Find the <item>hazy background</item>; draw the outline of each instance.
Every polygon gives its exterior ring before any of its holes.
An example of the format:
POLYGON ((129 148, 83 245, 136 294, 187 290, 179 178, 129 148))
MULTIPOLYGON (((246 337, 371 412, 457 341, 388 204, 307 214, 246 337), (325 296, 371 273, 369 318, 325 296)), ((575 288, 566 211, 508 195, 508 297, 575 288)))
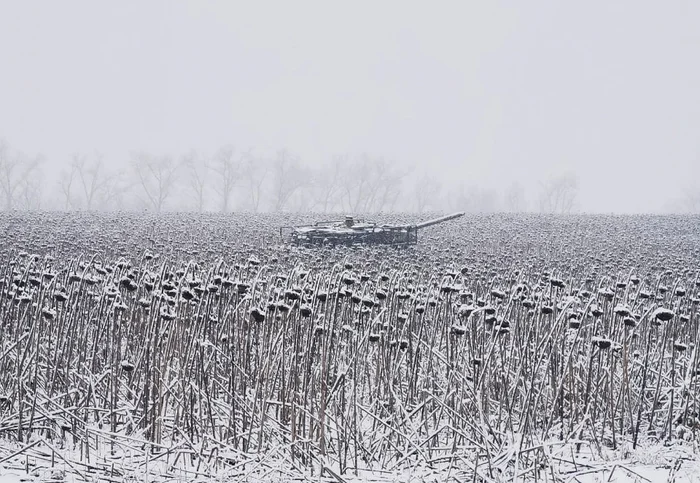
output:
POLYGON ((54 190, 59 173, 75 152, 101 152, 109 165, 127 165, 134 150, 179 156, 191 150, 208 154, 227 144, 265 154, 285 148, 310 165, 320 164, 339 154, 370 153, 409 168, 419 179, 426 170, 441 178, 445 190, 458 182, 500 191, 517 180, 533 200, 539 181, 573 171, 579 180, 578 211, 657 212, 682 209, 686 191, 700 192, 700 1, 491 2, 290 1, 0 1, 0 137, 15 150, 45 155, 45 184, 54 190))

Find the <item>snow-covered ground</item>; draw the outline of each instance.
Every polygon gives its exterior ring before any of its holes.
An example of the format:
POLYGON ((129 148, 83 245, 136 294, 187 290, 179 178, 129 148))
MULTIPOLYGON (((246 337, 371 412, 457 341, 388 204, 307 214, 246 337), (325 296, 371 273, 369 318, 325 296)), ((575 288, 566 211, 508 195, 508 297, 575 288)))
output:
MULTIPOLYGON (((195 467, 184 467, 180 470, 169 469, 165 475, 165 466, 155 461, 151 464, 135 463, 130 470, 123 471, 128 465, 118 465, 111 476, 108 471, 94 471, 67 453, 54 454, 53 468, 49 456, 51 450, 38 445, 18 455, 8 459, 18 449, 0 446, 0 483, 41 482, 123 481, 180 482, 199 481, 203 482, 234 481, 260 482, 313 481, 358 483, 363 482, 413 482, 474 481, 474 475, 468 464, 457 459, 450 464, 446 463, 430 468, 423 466, 403 468, 392 472, 380 471, 360 471, 356 476, 352 470, 342 475, 331 465, 319 476, 320 465, 315 465, 315 473, 298 471, 290 467, 287 461, 262 456, 257 463, 249 464, 246 470, 224 469, 211 475, 197 474, 195 467)), ((670 446, 657 444, 641 447, 634 451, 612 451, 593 457, 584 449, 577 453, 569 446, 553 451, 548 455, 553 464, 547 467, 541 467, 536 477, 532 468, 519 468, 517 476, 512 465, 494 465, 490 473, 485 464, 477 469, 479 477, 476 481, 500 482, 513 481, 541 481, 581 483, 700 482, 700 461, 697 444, 681 443, 670 446)), ((110 458, 102 456, 94 460, 107 462, 110 458)), ((104 469, 108 466, 96 464, 104 469)))

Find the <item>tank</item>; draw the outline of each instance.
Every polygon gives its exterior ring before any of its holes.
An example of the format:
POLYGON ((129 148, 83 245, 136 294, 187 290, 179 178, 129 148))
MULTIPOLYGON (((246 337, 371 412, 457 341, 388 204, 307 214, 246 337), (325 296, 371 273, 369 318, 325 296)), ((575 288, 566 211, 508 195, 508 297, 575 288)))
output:
POLYGON ((312 225, 280 228, 280 235, 283 241, 291 244, 311 246, 328 245, 411 245, 417 243, 419 230, 463 216, 464 212, 459 212, 410 225, 392 225, 356 220, 350 216, 346 216, 344 220, 318 222, 312 225))

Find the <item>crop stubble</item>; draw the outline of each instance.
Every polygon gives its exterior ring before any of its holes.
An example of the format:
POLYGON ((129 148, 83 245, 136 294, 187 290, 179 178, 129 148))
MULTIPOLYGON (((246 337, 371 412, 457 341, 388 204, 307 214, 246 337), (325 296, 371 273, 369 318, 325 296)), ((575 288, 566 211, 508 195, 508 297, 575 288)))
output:
MULTIPOLYGON (((284 470, 289 478, 324 468, 326 476, 340 480, 368 469, 396 472, 411 466, 448 468, 451 473, 487 480, 555 471, 554 447, 595 452, 657 442, 696 441, 698 425, 698 331, 700 231, 697 218, 509 215, 473 216, 424 232, 417 247, 299 248, 279 245, 276 226, 302 221, 302 215, 4 214, 0 218, 5 238, 0 254, 0 440, 21 451, 0 453, 0 461, 11 461, 40 446, 73 455, 75 470, 117 476, 151 464, 164 476, 233 474, 284 470)), ((389 221, 412 220, 411 215, 394 216, 389 221)))

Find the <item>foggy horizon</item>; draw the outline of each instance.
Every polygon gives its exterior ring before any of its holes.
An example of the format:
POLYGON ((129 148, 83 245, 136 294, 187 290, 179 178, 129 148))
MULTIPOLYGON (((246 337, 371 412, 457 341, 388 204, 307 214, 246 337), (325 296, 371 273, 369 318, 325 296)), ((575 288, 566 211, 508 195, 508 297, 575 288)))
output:
MULTIPOLYGON (((395 2, 338 4, 315 2, 206 2, 164 1, 103 3, 72 1, 1 1, 0 38, 0 138, 14 155, 43 156, 42 208, 61 202, 59 179, 76 155, 102 154, 106 168, 127 170, 137 152, 180 159, 194 152, 202 159, 211 159, 226 145, 235 148, 236 157, 250 150, 254 159, 271 161, 282 149, 309 170, 318 170, 339 155, 363 156, 392 163, 398 172, 410 173, 393 210, 414 211, 416 184, 431 174, 441 185, 436 193, 494 192, 501 201, 493 203, 505 212, 503 198, 514 183, 521 185, 530 211, 538 211, 539 184, 572 173, 578 181, 575 213, 661 213, 690 211, 687 197, 700 198, 700 68, 693 62, 700 40, 694 20, 700 17, 700 5, 692 2, 597 2, 579 5, 544 2, 537 4, 464 4, 449 2, 428 6, 395 2)), ((242 174, 228 209, 241 209, 242 174)), ((172 193, 167 208, 192 207, 191 201, 174 203, 172 193)), ((220 203, 210 198, 203 206, 216 210, 220 203)), ((440 210, 460 208, 443 200, 440 210)), ((193 197, 182 185, 178 196, 193 197)))

